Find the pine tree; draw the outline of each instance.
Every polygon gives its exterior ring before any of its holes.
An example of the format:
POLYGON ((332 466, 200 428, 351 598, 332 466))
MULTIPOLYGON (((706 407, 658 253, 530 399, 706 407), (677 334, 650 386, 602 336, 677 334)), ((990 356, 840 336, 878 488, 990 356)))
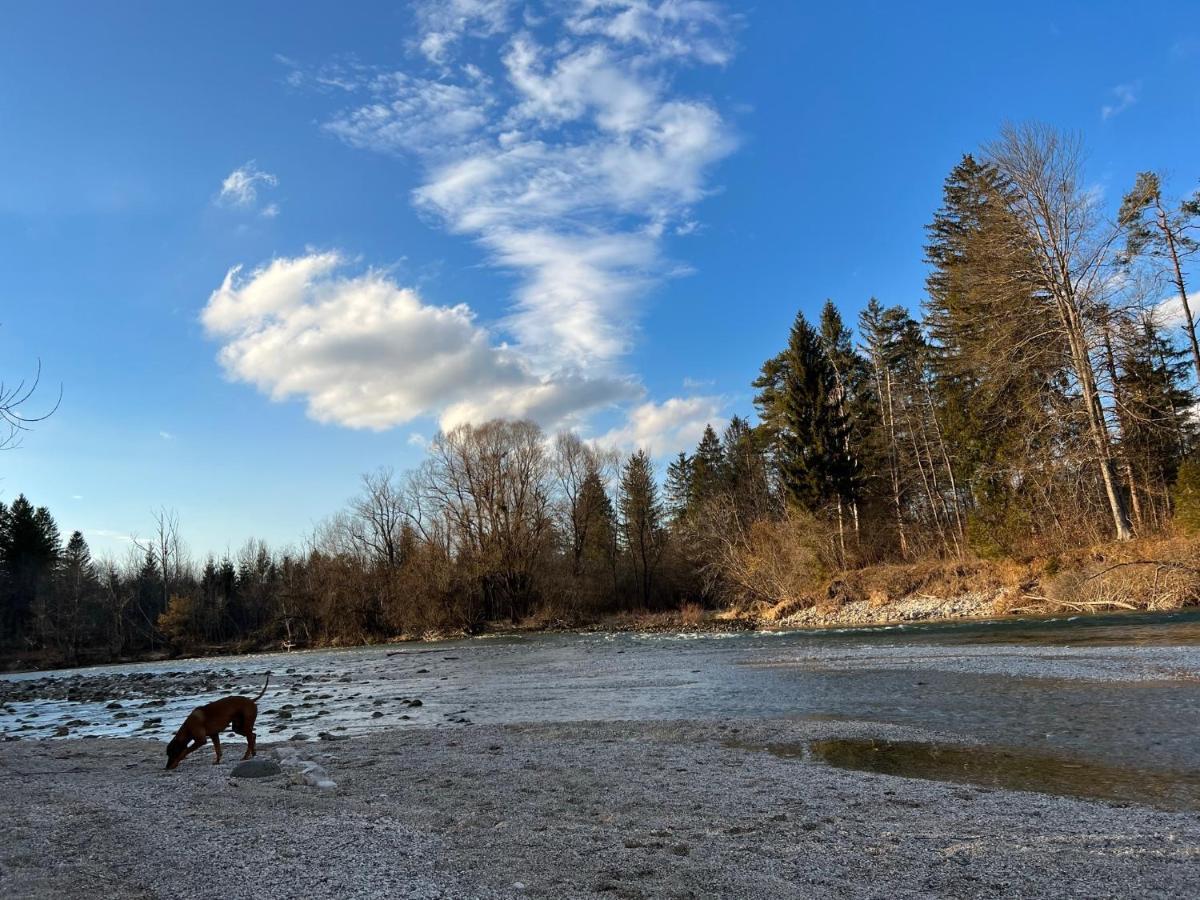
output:
POLYGON ((1163 200, 1159 176, 1152 172, 1138 173, 1133 189, 1124 197, 1118 218, 1126 233, 1126 261, 1131 262, 1135 257, 1146 256, 1159 260, 1167 266, 1168 276, 1175 288, 1184 316, 1183 327, 1190 346, 1197 381, 1200 385, 1200 344, 1197 339, 1195 322, 1190 305, 1184 273, 1184 261, 1200 249, 1200 243, 1190 235, 1200 223, 1200 190, 1171 210, 1163 200))
POLYGON ((1152 319, 1146 317, 1124 332, 1118 363, 1118 416, 1121 426, 1120 450, 1128 466, 1129 487, 1135 511, 1158 527, 1164 523, 1169 513, 1169 489, 1176 481, 1180 466, 1194 441, 1194 428, 1189 413, 1195 401, 1194 394, 1186 387, 1190 364, 1185 353, 1178 350, 1156 329, 1152 319))
POLYGON ((760 389, 755 401, 764 424, 769 428, 774 446, 773 454, 785 499, 814 514, 839 498, 848 499, 852 496, 853 466, 845 451, 846 424, 837 407, 837 384, 836 377, 820 336, 799 312, 790 333, 788 345, 784 352, 765 363, 760 377, 754 384, 760 389))
POLYGON ((663 513, 650 459, 644 451, 638 450, 628 458, 622 472, 620 496, 620 507, 625 548, 629 556, 638 586, 640 601, 645 608, 649 606, 653 595, 654 579, 665 545, 666 534, 662 523, 663 513))
POLYGON ((724 459, 724 488, 741 522, 746 525, 771 513, 772 501, 767 464, 763 448, 763 433, 751 427, 747 420, 739 416, 733 416, 722 437, 722 451, 724 459))
POLYGON ((30 637, 33 611, 49 602, 50 583, 61 552, 61 540, 57 525, 46 507, 34 508, 23 494, 15 499, 4 517, 4 526, 0 534, 0 564, 5 574, 5 596, 0 599, 0 622, 4 627, 4 633, 13 637, 30 637))
POLYGON ((678 523, 682 521, 688 510, 693 491, 693 471, 692 458, 681 450, 678 455, 668 466, 666 485, 667 512, 672 522, 678 523))
POLYGON ((593 468, 587 473, 581 486, 580 501, 586 511, 582 557, 582 573, 591 578, 606 581, 608 590, 615 592, 618 553, 616 517, 612 503, 599 472, 593 468))
POLYGON ((56 589, 57 599, 57 641, 68 661, 74 663, 78 658, 79 650, 91 631, 90 627, 98 597, 99 583, 88 545, 80 531, 73 531, 60 560, 56 589))
POLYGON ((689 497, 689 508, 694 508, 698 505, 719 495, 723 489, 725 478, 725 460, 720 439, 710 424, 705 426, 704 432, 695 452, 691 458, 691 491, 689 497))
POLYGON ((843 498, 850 506, 855 532, 859 531, 859 507, 866 494, 867 474, 879 470, 881 461, 874 438, 879 416, 878 403, 867 362, 854 347, 851 332, 845 325, 839 312, 831 300, 827 300, 820 318, 821 338, 834 373, 836 387, 835 404, 845 427, 843 447, 846 485, 843 498))

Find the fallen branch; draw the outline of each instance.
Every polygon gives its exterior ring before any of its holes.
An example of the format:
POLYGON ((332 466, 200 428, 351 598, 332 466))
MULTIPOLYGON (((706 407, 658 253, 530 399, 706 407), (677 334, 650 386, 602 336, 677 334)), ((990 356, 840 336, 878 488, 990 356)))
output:
POLYGON ((1189 565, 1174 562, 1155 560, 1136 560, 1113 564, 1100 571, 1088 576, 1083 581, 1090 581, 1116 569, 1128 566, 1143 565, 1152 565, 1157 567, 1159 571, 1165 569, 1186 571, 1200 576, 1200 569, 1189 565))
MULTIPOLYGON (((1116 600, 1084 601, 1069 601, 1045 597, 1040 595, 1022 594, 1024 598, 1054 605, 1081 612, 1103 608, 1116 608, 1136 611, 1143 608, 1134 604, 1116 600)), ((1020 612, 1033 611, 1033 607, 1022 607, 1009 610, 1013 612, 1020 612)))

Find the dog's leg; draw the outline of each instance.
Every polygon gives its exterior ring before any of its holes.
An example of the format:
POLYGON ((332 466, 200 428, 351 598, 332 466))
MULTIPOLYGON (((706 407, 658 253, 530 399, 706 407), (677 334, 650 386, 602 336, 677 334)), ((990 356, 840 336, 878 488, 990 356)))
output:
POLYGON ((232 725, 234 732, 245 737, 247 741, 247 748, 242 760, 249 759, 256 755, 255 746, 255 735, 253 729, 255 718, 255 711, 252 711, 247 714, 242 714, 234 718, 232 725))
POLYGON ((214 745, 215 755, 213 765, 219 764, 221 759, 221 748, 219 736, 216 732, 210 736, 214 745))
POLYGON ((256 755, 256 736, 254 732, 254 727, 257 714, 257 707, 252 705, 244 719, 243 723, 245 730, 244 735, 247 740, 247 758, 252 757, 256 755))
POLYGON ((179 758, 180 762, 193 752, 205 744, 206 739, 202 737, 200 738, 193 737, 191 746, 186 746, 183 752, 179 758))

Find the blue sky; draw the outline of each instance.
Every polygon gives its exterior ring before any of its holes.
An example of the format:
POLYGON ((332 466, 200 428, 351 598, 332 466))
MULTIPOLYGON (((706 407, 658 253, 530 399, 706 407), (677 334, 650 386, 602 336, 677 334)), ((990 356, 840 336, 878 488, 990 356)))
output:
POLYGON ((175 508, 195 552, 235 548, 253 534, 278 545, 296 541, 355 492, 359 473, 387 464, 401 470, 421 461, 421 442, 441 427, 498 414, 526 415, 625 447, 645 443, 661 458, 693 441, 705 422, 751 411, 749 383, 763 359, 777 351, 798 308, 815 314, 829 296, 851 317, 869 297, 917 306, 922 296, 921 230, 938 204, 942 179, 961 155, 993 137, 1004 120, 1040 120, 1084 134, 1090 179, 1115 203, 1140 169, 1164 170, 1179 193, 1200 179, 1200 24, 1194 3, 1163 3, 1141 18, 1126 3, 930 4, 738 5, 679 0, 448 1, 434 4, 148 4, 31 3, 6 6, 0 41, 0 376, 16 381, 42 362, 47 384, 64 384, 61 409, 0 459, 0 500, 23 492, 53 510, 64 531, 81 527, 98 553, 124 553, 127 535, 150 532, 152 508, 175 508))

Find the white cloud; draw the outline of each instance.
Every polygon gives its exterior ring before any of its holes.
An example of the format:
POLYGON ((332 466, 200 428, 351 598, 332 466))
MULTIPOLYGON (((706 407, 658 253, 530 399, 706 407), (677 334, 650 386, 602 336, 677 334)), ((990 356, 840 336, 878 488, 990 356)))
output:
POLYGON ((338 253, 313 253, 304 257, 276 260, 244 277, 237 268, 230 271, 201 314, 208 334, 222 341, 219 359, 229 377, 253 385, 274 399, 303 398, 311 418, 355 428, 386 429, 423 416, 437 416, 443 427, 495 417, 530 418, 548 427, 569 423, 584 413, 638 397, 641 388, 626 378, 588 375, 566 368, 540 373, 519 350, 495 342, 465 305, 442 307, 425 304, 414 290, 400 287, 383 273, 346 274, 347 263, 338 253))
MULTIPOLYGON (((1183 327, 1188 320, 1180 297, 1177 293, 1162 300, 1154 307, 1153 316, 1156 323, 1161 327, 1183 327)), ((1194 317, 1200 312, 1200 293, 1188 293, 1188 304, 1194 317)))
POLYGON ((724 65, 732 58, 733 48, 729 18, 717 4, 703 0, 660 0, 659 4, 645 0, 582 0, 568 21, 569 26, 575 33, 604 35, 623 45, 637 44, 655 55, 694 59, 702 63, 724 65))
POLYGON ((118 530, 99 528, 95 528, 89 529, 85 528, 80 530, 84 533, 85 538, 100 538, 104 540, 124 544, 137 544, 138 540, 136 536, 118 530))
POLYGON ((166 441, 170 441, 174 440, 174 435, 169 432, 160 430, 158 434, 161 439, 166 441))
MULTIPOLYGON (((272 263, 246 276, 234 269, 204 309, 205 325, 224 342, 220 360, 229 374, 279 398, 303 396, 314 419, 381 429, 431 414, 444 426, 500 415, 530 417, 544 423, 577 423, 586 411, 645 400, 636 378, 621 374, 621 361, 636 339, 641 300, 660 282, 685 271, 662 254, 663 236, 692 234, 700 227, 694 207, 712 192, 710 172, 737 144, 732 130, 711 98, 679 88, 677 74, 695 66, 723 66, 733 57, 733 16, 710 0, 423 0, 414 4, 413 66, 393 72, 344 57, 310 72, 285 59, 288 83, 348 98, 321 126, 351 147, 413 160, 420 178, 411 201, 435 223, 478 242, 491 264, 518 277, 509 310, 488 329, 465 307, 435 307, 376 272, 346 276, 340 255, 317 253, 272 263)), ((611 438, 662 452, 693 443, 721 407, 717 398, 695 397, 637 405, 611 438)))
POLYGON ((468 144, 488 122, 488 108, 493 102, 477 79, 460 86, 395 72, 374 75, 356 82, 356 88, 371 93, 372 103, 341 111, 325 124, 325 129, 353 146, 384 153, 410 152, 419 154, 440 146, 468 144))
POLYGON ((417 18, 423 52, 438 65, 430 78, 407 72, 357 72, 357 92, 368 100, 335 113, 324 128, 354 147, 414 157, 426 172, 413 201, 452 232, 473 236, 489 252, 492 263, 521 277, 507 324, 525 354, 542 365, 609 365, 629 350, 637 324, 637 301, 658 281, 680 271, 662 258, 660 244, 664 233, 686 234, 697 227, 691 209, 709 193, 708 172, 736 146, 732 132, 710 100, 677 91, 672 78, 682 63, 723 64, 732 52, 729 19, 715 3, 695 1, 576 0, 546 5, 544 19, 525 10, 537 31, 501 34, 515 11, 512 3, 457 0, 419 4, 417 18), (456 56, 471 37, 471 63, 457 64, 456 56), (493 79, 475 64, 489 58, 493 79))
POLYGON ((417 5, 418 22, 421 35, 418 44, 420 51, 431 63, 444 64, 449 60, 456 45, 465 34, 484 37, 496 34, 505 29, 514 4, 513 0, 433 0, 417 5))
POLYGON ((595 443, 605 446, 612 446, 627 451, 642 449, 661 460, 682 450, 690 451, 696 447, 708 423, 720 431, 728 421, 720 414, 725 405, 724 399, 716 396, 695 396, 684 398, 672 398, 662 403, 646 402, 635 407, 630 411, 627 422, 597 438, 595 443))
POLYGON ((236 169, 225 178, 218 196, 218 201, 225 205, 242 208, 251 208, 256 204, 260 187, 274 188, 279 184, 276 176, 258 169, 255 161, 251 160, 244 165, 236 169))
POLYGON ((266 206, 260 211, 260 215, 265 218, 274 218, 278 216, 280 212, 279 205, 272 203, 266 206))
POLYGON ((1138 101, 1141 87, 1140 82, 1121 84, 1114 87, 1111 92, 1113 98, 1112 102, 1103 106, 1101 110, 1101 119, 1106 121, 1120 114, 1130 108, 1138 101))

